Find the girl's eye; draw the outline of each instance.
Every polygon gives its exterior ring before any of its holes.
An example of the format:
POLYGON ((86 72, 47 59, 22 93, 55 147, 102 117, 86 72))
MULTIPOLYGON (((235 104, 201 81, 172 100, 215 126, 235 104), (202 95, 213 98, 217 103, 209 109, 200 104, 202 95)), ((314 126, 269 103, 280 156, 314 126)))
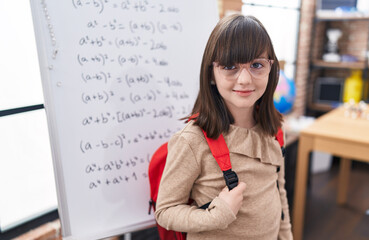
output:
POLYGON ((226 70, 232 70, 236 69, 236 66, 234 65, 230 65, 232 66, 223 66, 223 69, 226 70))
POLYGON ((252 63, 250 67, 253 68, 258 69, 263 67, 263 64, 257 62, 253 62, 255 63, 252 63))

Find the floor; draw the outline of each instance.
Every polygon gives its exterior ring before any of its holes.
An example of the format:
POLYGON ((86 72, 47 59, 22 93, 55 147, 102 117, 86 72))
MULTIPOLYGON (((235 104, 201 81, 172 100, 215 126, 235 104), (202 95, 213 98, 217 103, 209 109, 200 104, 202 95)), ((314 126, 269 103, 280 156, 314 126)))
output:
POLYGON ((307 200, 304 233, 304 240, 327 240, 331 239, 340 240, 360 240, 369 239, 369 205, 369 164, 356 162, 353 162, 348 193, 347 204, 340 206, 336 205, 336 200, 339 164, 337 159, 333 164, 331 170, 327 172, 311 175, 309 190, 307 194, 307 200))

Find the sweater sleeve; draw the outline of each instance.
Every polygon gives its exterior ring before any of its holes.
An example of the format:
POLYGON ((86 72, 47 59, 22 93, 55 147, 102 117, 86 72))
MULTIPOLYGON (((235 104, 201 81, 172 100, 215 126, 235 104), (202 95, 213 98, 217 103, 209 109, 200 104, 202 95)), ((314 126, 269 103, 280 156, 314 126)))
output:
POLYGON ((224 229, 232 222, 236 219, 236 218, 229 206, 224 201, 217 197, 212 201, 208 209, 204 210, 197 207, 188 205, 188 202, 192 187, 198 176, 200 175, 201 169, 198 162, 195 157, 194 150, 183 136, 176 135, 169 141, 168 148, 168 153, 166 165, 164 170, 159 189, 155 215, 159 225, 169 230, 184 232, 197 232, 208 231, 218 229, 224 229))
POLYGON ((284 217, 285 218, 281 219, 280 228, 278 236, 278 240, 292 240, 293 238, 291 228, 290 217, 288 204, 287 197, 287 193, 285 187, 285 162, 283 158, 281 168, 278 174, 278 182, 281 201, 282 209, 284 217))

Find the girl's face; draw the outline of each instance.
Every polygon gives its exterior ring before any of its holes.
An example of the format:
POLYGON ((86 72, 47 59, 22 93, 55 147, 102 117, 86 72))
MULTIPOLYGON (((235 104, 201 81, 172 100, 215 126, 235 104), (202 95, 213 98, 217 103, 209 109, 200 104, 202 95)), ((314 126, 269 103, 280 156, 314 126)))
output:
POLYGON ((217 63, 213 63, 213 68, 216 86, 220 94, 224 100, 228 108, 233 116, 243 110, 249 110, 254 107, 254 105, 259 98, 263 95, 266 89, 268 82, 269 73, 273 62, 268 59, 267 53, 265 53, 247 64, 236 64, 232 66, 222 66, 217 63))

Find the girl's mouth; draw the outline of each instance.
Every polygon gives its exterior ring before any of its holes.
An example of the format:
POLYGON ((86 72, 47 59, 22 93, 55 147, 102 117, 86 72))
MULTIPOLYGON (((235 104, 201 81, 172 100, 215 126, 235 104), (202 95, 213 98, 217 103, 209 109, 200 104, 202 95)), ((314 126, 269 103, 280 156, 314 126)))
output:
POLYGON ((233 90, 233 93, 234 91, 237 95, 242 96, 248 96, 252 94, 255 90, 233 90))

